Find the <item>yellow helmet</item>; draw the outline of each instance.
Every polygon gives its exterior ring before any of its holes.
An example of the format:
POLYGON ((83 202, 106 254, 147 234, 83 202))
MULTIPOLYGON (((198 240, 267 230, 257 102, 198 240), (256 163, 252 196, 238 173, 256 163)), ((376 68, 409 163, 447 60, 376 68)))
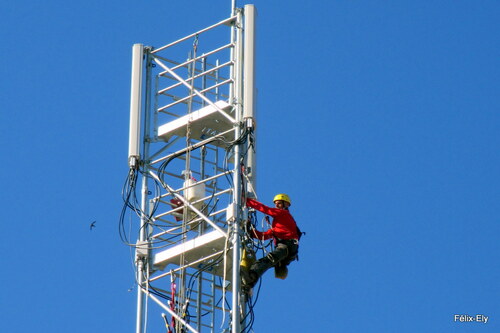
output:
POLYGON ((273 202, 274 202, 278 200, 281 200, 287 202, 291 205, 291 201, 290 197, 286 194, 278 194, 274 197, 273 202))

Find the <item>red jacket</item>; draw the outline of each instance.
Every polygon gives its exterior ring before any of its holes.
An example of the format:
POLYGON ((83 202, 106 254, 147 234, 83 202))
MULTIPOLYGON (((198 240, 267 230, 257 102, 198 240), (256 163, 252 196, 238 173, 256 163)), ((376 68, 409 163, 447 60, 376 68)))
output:
POLYGON ((246 204, 247 206, 255 209, 269 216, 273 217, 272 225, 271 229, 270 229, 265 232, 261 232, 254 229, 254 237, 259 239, 263 239, 265 240, 274 237, 285 240, 290 239, 299 239, 296 222, 288 210, 269 207, 253 199, 248 198, 246 204))

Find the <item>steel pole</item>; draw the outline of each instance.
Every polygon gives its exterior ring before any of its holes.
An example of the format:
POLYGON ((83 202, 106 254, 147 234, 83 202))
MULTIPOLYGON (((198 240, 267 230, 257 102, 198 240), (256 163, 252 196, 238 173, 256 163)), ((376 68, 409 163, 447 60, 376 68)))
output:
MULTIPOLYGON (((240 237, 241 207, 241 170, 240 166, 241 144, 234 146, 234 169, 233 180, 234 186, 233 199, 235 210, 234 215, 232 241, 233 250, 232 271, 232 332, 237 333, 241 332, 241 309, 240 298, 241 290, 240 267, 240 252, 241 244, 240 237)), ((243 91, 242 86, 243 42, 242 15, 241 9, 237 9, 237 18, 235 27, 236 31, 235 64, 235 93, 234 98, 236 105, 236 113, 235 138, 240 138, 242 131, 241 124, 243 91)))
POLYGON ((147 263, 148 257, 144 257, 143 253, 146 242, 146 219, 145 215, 147 192, 148 191, 147 184, 147 178, 143 176, 142 181, 142 191, 141 189, 142 196, 141 209, 142 213, 140 231, 139 238, 137 243, 136 254, 137 276, 138 291, 137 292, 137 302, 136 333, 143 333, 144 329, 145 315, 144 316, 146 293, 143 289, 146 280, 145 276, 148 271, 147 263), (138 252, 140 248, 142 251, 138 252))
MULTIPOLYGON (((150 248, 149 244, 150 230, 149 225, 148 180, 148 176, 142 176, 141 201, 141 218, 139 234, 136 251, 137 277, 138 288, 137 299, 137 310, 136 333, 140 333, 145 332, 145 305, 147 293, 144 289, 149 277, 149 268, 150 248)), ((151 103, 151 62, 150 49, 146 48, 146 95, 144 103, 145 116, 144 114, 143 155, 142 153, 144 164, 140 166, 143 170, 142 174, 147 175, 149 169, 148 159, 149 153, 150 123, 151 103)), ((143 55, 141 55, 141 65, 142 63, 143 55)), ((141 90, 142 88, 142 76, 141 78, 141 90)))

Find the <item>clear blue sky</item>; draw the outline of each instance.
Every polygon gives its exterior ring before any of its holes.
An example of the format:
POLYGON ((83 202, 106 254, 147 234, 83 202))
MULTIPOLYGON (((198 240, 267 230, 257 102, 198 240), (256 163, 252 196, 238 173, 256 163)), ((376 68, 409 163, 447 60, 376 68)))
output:
MULTIPOLYGON (((500 90, 500 2, 491 0, 355 1, 255 1, 258 12, 257 64, 259 117, 258 184, 259 198, 269 204, 275 192, 287 192, 293 199, 292 211, 306 235, 301 244, 300 261, 292 264, 287 281, 275 280, 272 273, 266 274, 256 311, 255 332, 500 332, 500 216, 500 90), (489 323, 454 323, 454 314, 487 315, 489 323)), ((39 1, 15 0, 0 3, 0 108, 2 235, 0 318, 2 332, 134 332, 135 323, 135 290, 128 292, 135 282, 128 248, 120 243, 118 231, 122 184, 126 178, 131 49, 135 42, 158 47, 229 16, 231 1, 39 1), (96 219, 96 228, 90 233, 89 223, 96 219)))

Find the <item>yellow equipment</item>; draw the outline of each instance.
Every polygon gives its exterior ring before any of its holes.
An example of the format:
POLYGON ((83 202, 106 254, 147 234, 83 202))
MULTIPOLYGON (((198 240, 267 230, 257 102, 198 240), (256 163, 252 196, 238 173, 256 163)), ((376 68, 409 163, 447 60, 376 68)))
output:
POLYGON ((242 270, 243 269, 244 269, 248 271, 252 265, 256 261, 255 252, 251 249, 244 248, 243 251, 240 264, 242 270))

